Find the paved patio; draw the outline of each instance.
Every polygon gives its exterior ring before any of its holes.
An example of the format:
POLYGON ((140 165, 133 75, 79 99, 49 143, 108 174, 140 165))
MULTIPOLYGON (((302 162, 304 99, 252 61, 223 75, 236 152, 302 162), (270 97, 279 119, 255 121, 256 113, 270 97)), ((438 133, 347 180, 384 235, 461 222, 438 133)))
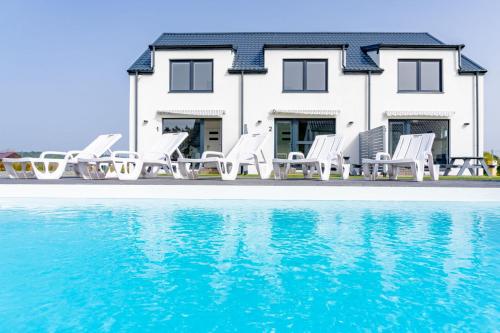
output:
POLYGON ((170 177, 161 177, 149 179, 140 179, 137 181, 120 181, 115 179, 97 180, 84 180, 80 178, 72 177, 66 177, 59 180, 16 179, 0 178, 0 185, 15 184, 49 184, 70 185, 74 184, 83 185, 168 185, 217 185, 226 186, 228 185, 247 186, 341 186, 380 187, 447 187, 470 188, 500 188, 500 180, 448 180, 416 182, 409 179, 402 179, 395 181, 384 179, 380 179, 376 181, 368 181, 361 179, 351 179, 347 180, 333 179, 327 182, 324 182, 317 179, 308 180, 297 178, 293 178, 286 180, 263 180, 251 178, 241 178, 234 181, 222 181, 215 177, 205 177, 195 180, 177 180, 170 177))

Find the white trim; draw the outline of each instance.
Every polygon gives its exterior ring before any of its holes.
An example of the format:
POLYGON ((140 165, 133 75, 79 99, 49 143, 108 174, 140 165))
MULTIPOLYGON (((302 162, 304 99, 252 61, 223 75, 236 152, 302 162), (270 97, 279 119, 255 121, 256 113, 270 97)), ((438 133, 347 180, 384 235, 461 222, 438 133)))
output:
POLYGON ((322 186, 320 191, 311 180, 311 186, 249 186, 227 185, 109 185, 91 184, 87 185, 25 184, 0 184, 0 203, 17 198, 84 198, 157 199, 212 200, 265 200, 332 201, 438 201, 477 202, 500 202, 500 188, 469 188, 447 187, 402 187, 380 186, 322 186))
POLYGON ((209 109, 195 109, 191 110, 187 109, 178 109, 176 110, 161 110, 157 111, 158 116, 159 115, 181 115, 208 117, 221 117, 225 115, 225 110, 209 109))
POLYGON ((444 118, 451 118, 455 113, 456 112, 448 111, 385 111, 385 113, 386 117, 390 118, 391 117, 423 117, 444 118))
POLYGON ((272 111, 271 109, 271 114, 289 114, 304 115, 325 116, 331 116, 335 117, 339 115, 340 114, 340 110, 331 110, 325 109, 327 110, 315 109, 273 109, 272 111))

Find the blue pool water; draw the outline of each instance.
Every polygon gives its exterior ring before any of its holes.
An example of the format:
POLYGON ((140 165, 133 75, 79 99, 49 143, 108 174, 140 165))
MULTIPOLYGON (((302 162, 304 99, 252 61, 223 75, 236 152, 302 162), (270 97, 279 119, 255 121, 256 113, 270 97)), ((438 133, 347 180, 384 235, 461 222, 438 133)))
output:
POLYGON ((312 331, 348 332, 355 331, 451 331, 491 332, 500 329, 500 205, 495 204, 319 202, 313 203, 205 201, 195 202, 132 201, 0 202, 0 332, 90 332, 253 331, 257 332, 312 331))

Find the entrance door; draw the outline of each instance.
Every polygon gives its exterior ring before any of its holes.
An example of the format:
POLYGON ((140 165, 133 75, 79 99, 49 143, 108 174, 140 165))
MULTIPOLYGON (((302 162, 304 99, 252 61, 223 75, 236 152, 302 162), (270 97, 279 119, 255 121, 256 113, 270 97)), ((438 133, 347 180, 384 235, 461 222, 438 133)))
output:
POLYGON ((275 156, 278 158, 287 158, 288 153, 292 151, 292 120, 276 120, 275 125, 276 136, 275 145, 275 156))
POLYGON ((289 152, 294 151, 302 152, 307 155, 316 135, 327 134, 336 134, 336 123, 335 119, 275 119, 275 156, 278 158, 287 158, 289 152))
POLYGON ((222 138, 221 127, 221 119, 205 119, 204 130, 204 151, 215 151, 219 152, 222 151, 222 143, 221 136, 222 138))
POLYGON ((435 162, 439 164, 447 164, 449 160, 449 120, 406 120, 389 120, 389 147, 391 154, 394 152, 399 140, 400 136, 404 134, 414 134, 435 133, 435 139, 432 148, 433 157, 435 162))

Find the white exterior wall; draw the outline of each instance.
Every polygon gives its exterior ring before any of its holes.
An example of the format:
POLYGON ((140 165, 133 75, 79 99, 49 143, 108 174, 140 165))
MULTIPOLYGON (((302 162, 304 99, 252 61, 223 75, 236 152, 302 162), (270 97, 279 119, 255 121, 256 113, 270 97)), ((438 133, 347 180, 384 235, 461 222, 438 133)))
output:
POLYGON ((342 50, 293 50, 289 49, 283 50, 272 50, 264 50, 265 66, 268 70, 267 74, 249 74, 245 75, 244 121, 247 126, 249 132, 266 130, 269 126, 273 128, 272 136, 266 143, 266 149, 274 157, 274 118, 336 118, 336 133, 345 137, 345 154, 356 161, 359 155, 358 134, 366 129, 366 84, 367 80, 366 75, 343 75, 341 64, 342 50), (283 59, 328 59, 328 92, 302 92, 283 93, 283 59), (271 113, 274 109, 279 110, 337 110, 341 113, 335 117, 321 117, 306 115, 283 114, 275 115, 271 113), (263 123, 257 127, 259 119, 263 123), (349 121, 353 121, 352 125, 348 126, 349 121))
MULTIPOLYGON (((244 74, 244 114, 243 121, 249 132, 263 131, 271 127, 273 132, 266 144, 266 151, 274 157, 274 118, 332 118, 324 117, 272 114, 272 110, 337 110, 341 112, 336 117, 336 133, 345 136, 345 155, 350 156, 352 162, 359 162, 358 133, 367 129, 367 74, 343 74, 341 63, 341 50, 329 49, 267 49, 265 53, 265 66, 269 71, 265 74, 244 74), (282 93, 283 59, 328 59, 328 93, 282 93)), ((457 51, 447 50, 383 50, 377 55, 372 54, 380 63, 383 73, 371 75, 371 127, 388 126, 386 111, 438 111, 455 112, 450 118, 450 156, 473 155, 475 148, 475 77, 471 75, 458 75, 457 51), (443 93, 397 93, 398 59, 442 59, 443 77, 443 93)), ((227 73, 232 66, 234 55, 232 49, 218 50, 156 50, 154 74, 139 74, 138 93, 138 152, 153 143, 161 134, 163 116, 158 115, 158 111, 173 110, 224 110, 226 114, 222 118, 222 142, 223 152, 227 153, 237 140, 240 133, 240 75, 227 73), (213 93, 169 93, 169 61, 174 59, 213 59, 214 70, 213 93)), ((135 90, 134 75, 130 75, 130 147, 134 148, 134 110, 135 90)), ((483 148, 484 109, 483 96, 484 77, 479 75, 480 137, 480 155, 483 148)), ((407 118, 426 119, 412 116, 407 118)))
MULTIPOLYGON (((402 111, 411 112, 415 111, 448 112, 453 112, 452 116, 439 118, 431 117, 421 117, 409 116, 408 119, 449 119, 450 123, 449 131, 450 143, 450 156, 474 156, 475 146, 475 80, 473 75, 458 75, 457 51, 451 50, 383 50, 379 53, 380 66, 385 71, 380 75, 372 75, 371 122, 372 128, 382 125, 387 126, 389 118, 385 115, 385 111, 402 111), (442 71, 443 93, 398 93, 398 59, 442 59, 442 71), (469 126, 464 126, 464 123, 469 123, 469 126)), ((480 77, 480 118, 482 118, 483 109, 482 96, 482 77, 480 77)), ((405 117, 394 117, 390 119, 405 119, 405 117)), ((480 153, 482 155, 482 138, 481 140, 480 153)))
MULTIPOLYGON (((224 110, 226 114, 222 115, 222 143, 223 151, 227 152, 239 137, 239 76, 228 74, 228 70, 232 65, 234 55, 231 49, 222 50, 156 50, 155 55, 155 66, 153 74, 143 74, 139 76, 138 91, 138 151, 140 152, 155 142, 162 133, 162 119, 168 116, 158 115, 158 111, 179 110, 224 110), (170 61, 178 59, 213 59, 213 92, 199 92, 189 93, 169 92, 170 61), (144 125, 144 119, 149 123, 144 125)), ((131 98, 130 119, 134 122, 134 76, 131 74, 131 98)), ((133 123, 131 125, 130 148, 134 147, 133 123)), ((169 115, 168 118, 198 118, 193 116, 179 116, 169 115)))

